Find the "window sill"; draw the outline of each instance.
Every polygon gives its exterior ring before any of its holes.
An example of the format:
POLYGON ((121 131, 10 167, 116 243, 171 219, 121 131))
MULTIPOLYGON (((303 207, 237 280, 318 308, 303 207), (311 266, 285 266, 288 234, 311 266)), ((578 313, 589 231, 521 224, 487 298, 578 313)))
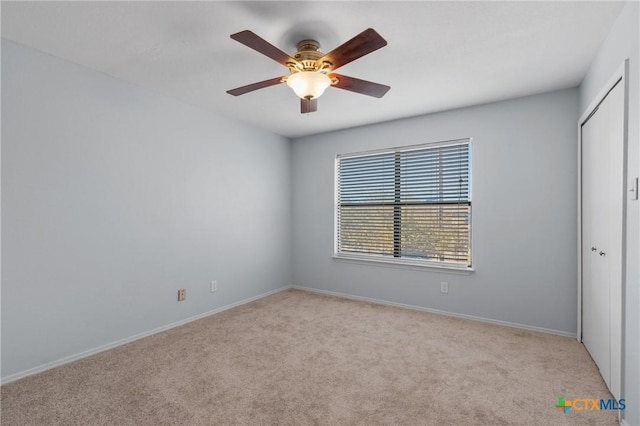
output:
POLYGON ((375 266, 399 268, 403 269, 426 270, 433 272, 464 275, 468 275, 474 272, 473 268, 464 266, 442 265, 433 262, 405 259, 397 259, 379 258, 371 256, 364 256, 335 254, 331 257, 336 261, 349 263, 368 264, 375 266))

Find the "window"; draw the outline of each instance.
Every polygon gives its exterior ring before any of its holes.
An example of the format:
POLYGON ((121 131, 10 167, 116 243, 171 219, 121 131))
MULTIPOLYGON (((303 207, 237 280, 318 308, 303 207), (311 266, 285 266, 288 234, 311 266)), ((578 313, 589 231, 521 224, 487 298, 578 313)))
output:
POLYGON ((426 265, 471 268, 471 207, 470 184, 470 139, 465 139, 425 145, 356 154, 339 155, 336 160, 337 174, 336 257, 351 257, 365 259, 383 259, 400 263, 407 260, 426 265))

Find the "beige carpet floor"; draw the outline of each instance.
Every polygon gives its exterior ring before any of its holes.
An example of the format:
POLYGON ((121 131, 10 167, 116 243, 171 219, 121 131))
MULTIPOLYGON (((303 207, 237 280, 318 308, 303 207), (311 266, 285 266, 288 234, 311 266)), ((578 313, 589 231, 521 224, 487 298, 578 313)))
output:
POLYGON ((404 309, 325 296, 298 290, 289 290, 1 387, 2 425, 283 425, 470 424, 617 424, 617 414, 612 411, 559 411, 555 407, 558 397, 599 399, 611 397, 584 347, 572 339, 404 309))

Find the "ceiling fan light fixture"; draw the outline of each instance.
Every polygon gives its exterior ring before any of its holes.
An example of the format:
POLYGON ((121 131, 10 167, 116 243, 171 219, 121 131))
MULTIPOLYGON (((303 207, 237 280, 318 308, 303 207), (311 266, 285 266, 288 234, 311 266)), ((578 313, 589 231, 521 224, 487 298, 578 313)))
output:
POLYGON ((296 95, 302 99, 315 99, 322 95, 326 88, 331 85, 331 79, 324 73, 316 71, 301 71, 290 75, 287 79, 287 85, 292 88, 296 95))
POLYGON ((309 39, 302 40, 296 46, 298 50, 291 55, 286 53, 249 30, 241 31, 230 36, 234 40, 272 59, 287 68, 290 74, 235 88, 226 92, 233 96, 238 96, 260 89, 277 85, 286 82, 300 99, 300 112, 304 114, 317 111, 317 100, 329 86, 373 97, 381 98, 391 87, 335 73, 335 70, 353 61, 371 53, 387 45, 386 40, 379 35, 374 29, 369 28, 327 53, 319 51, 320 46, 317 41, 309 39))

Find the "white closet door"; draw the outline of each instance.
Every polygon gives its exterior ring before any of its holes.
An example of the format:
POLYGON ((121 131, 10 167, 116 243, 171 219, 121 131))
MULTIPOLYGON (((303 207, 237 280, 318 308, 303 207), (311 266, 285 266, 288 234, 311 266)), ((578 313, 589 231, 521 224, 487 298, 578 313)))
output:
POLYGON ((619 342, 621 325, 622 216, 623 194, 622 169, 623 161, 623 86, 619 82, 603 100, 596 111, 582 127, 582 278, 582 341, 600 370, 602 376, 615 397, 619 397, 620 346, 611 342, 619 342))
POLYGON ((610 307, 609 292, 609 281, 607 277, 605 264, 608 260, 598 254, 604 249, 606 234, 603 228, 606 224, 606 210, 603 206, 607 183, 605 178, 604 143, 605 128, 603 121, 597 116, 598 112, 582 127, 583 165, 583 182, 582 186, 583 198, 583 241, 587 244, 583 244, 583 342, 600 370, 605 382, 610 383, 609 326, 610 307))

